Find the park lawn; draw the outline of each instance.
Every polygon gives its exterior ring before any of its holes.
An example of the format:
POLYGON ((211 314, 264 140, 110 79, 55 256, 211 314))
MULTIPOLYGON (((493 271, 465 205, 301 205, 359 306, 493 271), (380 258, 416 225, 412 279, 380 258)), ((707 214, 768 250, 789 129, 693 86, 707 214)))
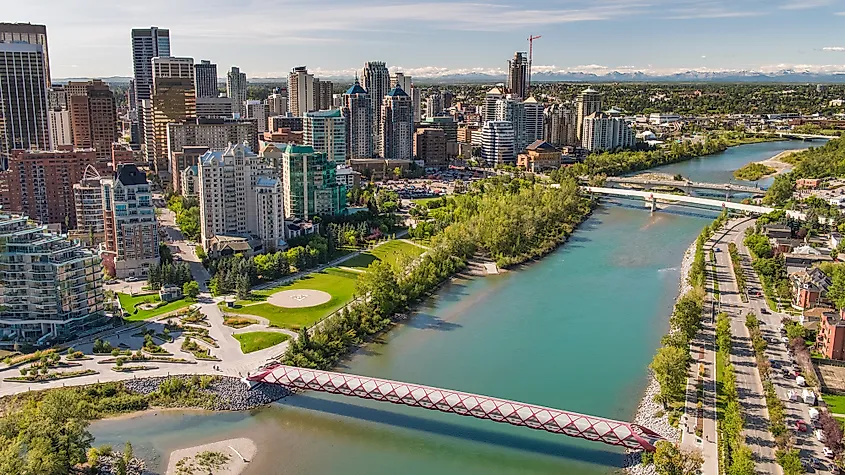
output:
POLYGON ((133 313, 136 305, 145 303, 148 299, 152 298, 154 302, 159 302, 161 298, 156 294, 151 294, 132 296, 128 294, 117 293, 119 300, 124 311, 131 315, 125 319, 128 321, 138 321, 145 320, 171 312, 185 308, 194 303, 184 299, 182 299, 167 303, 161 307, 150 310, 138 310, 137 313, 133 313))
POLYGON ((289 339, 289 335, 277 332, 260 332, 252 332, 236 334, 233 337, 240 342, 240 346, 242 353, 246 354, 275 346, 289 339))
POLYGON ((432 201, 439 200, 442 198, 440 197, 432 197, 428 198, 422 198, 412 199, 411 202, 418 204, 416 205, 425 204, 432 201))
POLYGON ((361 254, 353 258, 343 262, 341 265, 352 268, 365 269, 373 262, 377 260, 383 261, 395 266, 406 258, 413 260, 420 256, 425 250, 421 247, 401 240, 393 240, 361 254))
POLYGON ((845 414, 845 396, 836 395, 828 394, 823 394, 822 397, 830 412, 836 414, 845 414))
POLYGON ((268 319, 271 326, 290 329, 295 331, 304 326, 310 326, 336 311, 351 301, 357 285, 358 273, 331 268, 318 273, 313 273, 294 282, 275 288, 254 292, 265 300, 268 296, 277 292, 286 290, 307 289, 320 290, 328 293, 333 297, 327 302, 317 306, 302 308, 283 308, 267 303, 243 305, 247 302, 236 302, 234 308, 224 308, 225 312, 246 315, 253 315, 268 319))

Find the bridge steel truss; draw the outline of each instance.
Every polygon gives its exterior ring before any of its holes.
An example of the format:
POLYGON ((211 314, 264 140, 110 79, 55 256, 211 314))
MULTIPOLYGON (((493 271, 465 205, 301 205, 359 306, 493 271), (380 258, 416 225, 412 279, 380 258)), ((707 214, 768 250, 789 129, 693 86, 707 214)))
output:
POLYGON ((513 401, 433 387, 362 376, 278 365, 273 365, 247 377, 247 381, 266 383, 375 400, 445 412, 556 433, 636 450, 654 451, 656 442, 665 438, 640 425, 513 401))

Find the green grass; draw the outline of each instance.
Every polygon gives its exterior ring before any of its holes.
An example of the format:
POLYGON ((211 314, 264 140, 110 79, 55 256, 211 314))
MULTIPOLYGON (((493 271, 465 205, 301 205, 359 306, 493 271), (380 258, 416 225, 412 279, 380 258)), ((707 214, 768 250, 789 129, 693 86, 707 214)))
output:
POLYGON ((256 351, 262 350, 279 344, 289 339, 289 335, 277 332, 250 332, 246 333, 236 334, 233 337, 239 341, 242 352, 246 354, 256 351))
POLYGON ((727 399, 723 391, 723 381, 726 364, 725 357, 722 352, 716 351, 716 378, 717 394, 716 398, 717 414, 717 419, 721 420, 723 416, 724 410, 727 404, 727 399))
POLYGON ((838 414, 845 414, 845 396, 827 394, 823 394, 823 399, 827 406, 830 412, 838 414))
POLYGON ((342 263, 341 266, 360 269, 366 269, 373 261, 380 260, 394 265, 405 260, 412 260, 418 257, 425 251, 422 247, 403 241, 397 240, 393 240, 377 247, 370 251, 358 255, 342 263))
POLYGON ((429 198, 424 198, 412 199, 411 202, 415 203, 418 205, 427 203, 432 201, 439 200, 442 198, 440 197, 431 197, 429 198))
POLYGON ((161 307, 150 310, 142 310, 138 309, 134 314, 136 305, 143 304, 149 301, 156 302, 161 302, 157 294, 151 294, 132 296, 128 294, 121 293, 117 293, 121 306, 125 312, 127 312, 131 315, 125 319, 128 321, 138 321, 145 320, 171 312, 185 308, 193 303, 184 299, 167 303, 161 307))
POLYGON ((249 305, 248 301, 237 301, 234 308, 224 308, 225 312, 247 315, 252 315, 267 318, 272 326, 290 329, 295 331, 304 326, 310 326, 336 311, 351 301, 356 287, 358 274, 340 269, 331 268, 318 273, 313 273, 306 277, 289 284, 269 289, 254 292, 254 300, 265 300, 268 296, 280 291, 302 289, 310 289, 324 291, 332 295, 332 299, 323 304, 311 307, 301 308, 283 308, 267 303, 261 303, 249 305))

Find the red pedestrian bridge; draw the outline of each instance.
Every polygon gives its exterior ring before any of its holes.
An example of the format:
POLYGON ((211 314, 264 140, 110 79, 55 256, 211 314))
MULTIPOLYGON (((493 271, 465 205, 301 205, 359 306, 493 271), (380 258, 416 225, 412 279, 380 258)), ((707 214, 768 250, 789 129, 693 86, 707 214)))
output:
POLYGON ((665 438, 640 425, 507 400, 439 388, 349 374, 307 369, 282 365, 270 365, 245 378, 252 383, 266 383, 375 400, 468 416, 576 437, 635 450, 655 451, 654 443, 665 438))

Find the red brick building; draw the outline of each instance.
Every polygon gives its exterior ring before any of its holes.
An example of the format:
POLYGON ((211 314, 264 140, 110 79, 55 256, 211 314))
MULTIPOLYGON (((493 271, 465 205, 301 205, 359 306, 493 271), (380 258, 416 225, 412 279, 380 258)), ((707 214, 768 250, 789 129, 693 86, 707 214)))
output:
POLYGON ((45 151, 13 150, 9 162, 9 169, 0 174, 0 200, 5 210, 21 213, 42 224, 61 224, 72 230, 76 225, 76 220, 73 185, 79 183, 88 165, 96 165, 98 161, 94 149, 70 151, 45 151))
POLYGON ((841 311, 837 313, 832 312, 822 314, 817 339, 817 345, 819 349, 828 359, 841 360, 845 360, 845 322, 841 311))

